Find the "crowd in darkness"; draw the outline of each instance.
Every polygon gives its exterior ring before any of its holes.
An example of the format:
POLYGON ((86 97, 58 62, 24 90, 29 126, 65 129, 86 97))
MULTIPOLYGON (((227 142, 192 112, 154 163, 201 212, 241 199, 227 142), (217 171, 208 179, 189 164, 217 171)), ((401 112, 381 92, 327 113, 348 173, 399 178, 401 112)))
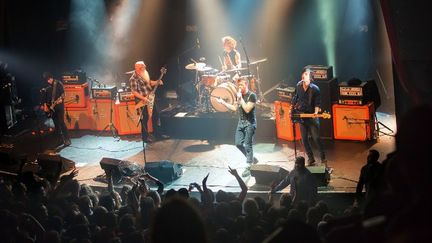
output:
POLYGON ((374 149, 369 152, 366 165, 361 169, 356 200, 341 215, 330 211, 330 205, 313 197, 293 199, 301 194, 302 187, 298 187, 295 195, 288 193, 280 195, 280 199, 276 201, 275 191, 270 192, 267 199, 259 197, 248 197, 248 189, 236 170, 229 168, 227 172, 237 179, 242 192, 236 194, 223 191, 212 192, 207 186, 208 175, 198 182, 193 182, 189 188, 164 190, 164 185, 148 173, 134 184, 125 186, 116 192, 113 187, 110 179, 106 189, 101 192, 95 191, 86 184, 80 184, 75 177, 79 171, 74 171, 61 177, 41 178, 31 172, 24 172, 15 177, 3 177, 0 181, 0 232, 1 242, 200 242, 341 242, 426 242, 430 240, 430 221, 432 217, 428 198, 432 193, 431 176, 432 170, 429 153, 432 146, 432 128, 427 124, 432 124, 432 106, 424 105, 415 108, 408 112, 398 125, 395 151, 386 155, 379 163, 380 153, 374 149), (159 187, 154 191, 147 185, 151 181, 159 187), (191 197, 191 190, 199 192, 200 197, 191 197), (362 192, 365 187, 366 193, 362 192))

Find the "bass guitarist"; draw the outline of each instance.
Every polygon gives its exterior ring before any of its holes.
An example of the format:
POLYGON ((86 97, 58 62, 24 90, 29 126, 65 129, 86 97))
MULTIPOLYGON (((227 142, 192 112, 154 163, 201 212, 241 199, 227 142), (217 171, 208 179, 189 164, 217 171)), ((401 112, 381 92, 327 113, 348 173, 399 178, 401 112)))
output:
POLYGON ((64 115, 65 111, 64 106, 64 98, 65 96, 63 84, 59 81, 54 79, 52 74, 48 72, 43 72, 43 79, 49 84, 48 87, 42 89, 42 110, 46 113, 48 117, 52 118, 54 123, 56 132, 61 138, 64 146, 68 146, 71 145, 71 141, 68 132, 64 119, 64 115))
POLYGON ((160 85, 163 85, 163 81, 161 80, 163 72, 158 80, 150 80, 149 74, 143 61, 137 61, 134 66, 135 71, 129 79, 131 90, 137 102, 137 105, 144 104, 141 108, 141 122, 142 140, 147 143, 153 142, 155 138, 160 135, 160 123, 158 109, 155 100, 153 100, 155 88, 160 85), (152 128, 149 124, 149 120, 151 120, 152 128))
POLYGON ((320 90, 318 86, 312 83, 313 79, 312 74, 312 70, 306 69, 302 74, 302 80, 297 83, 294 97, 292 101, 292 107, 291 114, 293 118, 293 122, 297 122, 300 123, 300 128, 302 141, 308 160, 309 167, 315 165, 315 158, 309 140, 310 135, 318 148, 320 155, 321 163, 327 167, 327 161, 320 137, 320 125, 319 120, 321 109, 321 103, 320 90), (295 121, 294 118, 296 114, 305 114, 304 118, 295 121))

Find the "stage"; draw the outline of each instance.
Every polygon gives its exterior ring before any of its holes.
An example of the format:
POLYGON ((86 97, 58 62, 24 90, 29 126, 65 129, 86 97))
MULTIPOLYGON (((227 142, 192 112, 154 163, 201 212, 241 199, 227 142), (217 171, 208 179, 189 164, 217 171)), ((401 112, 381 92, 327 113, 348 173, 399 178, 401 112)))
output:
MULTIPOLYGON (((234 145, 234 129, 237 120, 235 116, 228 114, 219 114, 215 116, 208 114, 204 116, 186 112, 182 117, 176 117, 177 111, 169 114, 163 113, 161 119, 170 138, 145 145, 145 158, 143 150, 143 144, 139 135, 122 136, 114 138, 108 133, 101 134, 95 131, 71 131, 72 145, 68 147, 56 147, 51 134, 40 136, 32 135, 30 130, 16 135, 2 138, 2 149, 13 148, 14 153, 26 154, 28 162, 23 169, 34 168, 34 163, 30 163, 37 158, 37 153, 56 153, 68 160, 73 161, 79 172, 77 178, 81 183, 85 183, 98 188, 103 188, 107 185, 94 179, 99 176, 105 174, 100 165, 101 158, 112 158, 132 162, 142 166, 148 163, 167 161, 182 165, 183 175, 167 184, 165 189, 187 187, 192 182, 201 183, 202 179, 209 173, 207 184, 214 192, 220 189, 239 193, 240 189, 234 177, 228 171, 228 167, 235 168, 241 174, 246 167, 245 158, 234 145)), ((381 153, 380 161, 384 159, 386 154, 394 150, 394 137, 382 134, 377 139, 368 141, 352 141, 324 139, 323 143, 328 159, 328 166, 333 169, 328 186, 319 187, 319 193, 333 192, 344 193, 354 193, 360 169, 365 163, 368 150, 373 148, 381 153)), ((289 171, 293 169, 295 156, 294 142, 277 139, 275 133, 274 121, 270 112, 268 117, 260 115, 258 119, 258 129, 254 145, 254 152, 259 161, 258 165, 269 165, 279 167, 289 171)), ((257 184, 253 176, 243 178, 249 188, 249 192, 267 193, 269 189, 268 185, 257 184)), ((394 116, 381 113, 377 113, 378 120, 394 130, 396 126, 394 116)), ((299 140, 296 144, 298 155, 305 155, 299 140)))

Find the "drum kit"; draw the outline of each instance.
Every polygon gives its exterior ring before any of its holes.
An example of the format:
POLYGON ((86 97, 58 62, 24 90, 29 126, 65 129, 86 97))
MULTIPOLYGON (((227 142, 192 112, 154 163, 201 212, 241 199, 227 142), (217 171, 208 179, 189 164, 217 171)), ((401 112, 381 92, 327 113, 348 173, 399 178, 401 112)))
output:
POLYGON ((225 112, 229 110, 217 101, 217 97, 230 104, 234 104, 237 94, 237 88, 235 82, 238 78, 245 78, 249 80, 249 89, 258 94, 258 101, 262 96, 260 84, 258 64, 267 61, 267 57, 256 61, 250 62, 250 65, 256 65, 257 71, 257 75, 241 75, 241 71, 249 70, 246 68, 238 68, 220 71, 209 66, 202 62, 196 62, 185 65, 186 70, 196 71, 195 87, 198 94, 197 105, 197 111, 202 112, 225 112))

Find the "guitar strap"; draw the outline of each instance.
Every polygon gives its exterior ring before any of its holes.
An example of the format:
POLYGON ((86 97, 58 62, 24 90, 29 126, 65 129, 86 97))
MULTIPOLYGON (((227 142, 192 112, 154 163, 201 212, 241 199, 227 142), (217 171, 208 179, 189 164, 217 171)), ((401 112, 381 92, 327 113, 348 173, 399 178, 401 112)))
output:
POLYGON ((308 94, 308 102, 311 107, 312 104, 312 89, 309 84, 308 91, 307 90, 308 94))
POLYGON ((53 104, 56 99, 55 98, 57 87, 57 81, 55 80, 53 80, 52 93, 51 101, 51 105, 53 104))

